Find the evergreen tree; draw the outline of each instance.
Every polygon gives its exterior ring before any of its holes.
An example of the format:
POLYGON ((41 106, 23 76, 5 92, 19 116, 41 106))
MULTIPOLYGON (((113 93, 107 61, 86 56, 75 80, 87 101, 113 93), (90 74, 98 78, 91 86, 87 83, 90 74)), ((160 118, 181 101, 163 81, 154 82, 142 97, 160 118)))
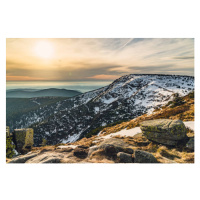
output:
POLYGON ((14 150, 15 146, 12 142, 12 137, 6 137, 6 157, 8 158, 12 158, 15 154, 14 150))

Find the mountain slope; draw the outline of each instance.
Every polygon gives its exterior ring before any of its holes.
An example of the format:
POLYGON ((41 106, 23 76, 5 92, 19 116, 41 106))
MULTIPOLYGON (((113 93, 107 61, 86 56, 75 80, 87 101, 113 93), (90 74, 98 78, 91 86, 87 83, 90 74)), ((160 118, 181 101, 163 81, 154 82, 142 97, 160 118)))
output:
POLYGON ((47 139, 48 144, 52 144, 72 142, 85 136, 89 132, 97 127, 104 126, 111 123, 123 120, 129 120, 146 113, 151 114, 155 108, 158 108, 174 98, 174 94, 177 93, 181 96, 184 96, 194 89, 194 77, 187 76, 167 75, 156 75, 136 74, 138 75, 131 74, 122 77, 116 80, 108 86, 89 92, 79 95, 75 97, 60 101, 54 105, 32 111, 25 115, 22 115, 17 121, 13 122, 12 128, 18 128, 32 126, 35 132, 34 141, 36 146, 40 144, 43 138, 47 139))
POLYGON ((8 90, 6 93, 7 98, 25 98, 42 97, 52 96, 59 97, 71 97, 82 94, 79 92, 75 90, 58 89, 54 88, 49 88, 51 89, 36 90, 38 91, 33 90, 29 90, 25 89, 26 90, 20 89, 12 90, 8 90))

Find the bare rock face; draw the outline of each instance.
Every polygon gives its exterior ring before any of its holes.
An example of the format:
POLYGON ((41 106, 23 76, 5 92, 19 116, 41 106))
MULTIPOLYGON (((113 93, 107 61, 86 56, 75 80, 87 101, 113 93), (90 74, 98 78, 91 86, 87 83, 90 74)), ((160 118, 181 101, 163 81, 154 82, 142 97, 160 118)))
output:
POLYGON ((186 128, 184 124, 181 120, 180 120, 160 119, 156 120, 151 120, 145 121, 140 124, 140 127, 143 133, 148 139, 162 144, 169 145, 176 145, 178 142, 187 138, 186 133, 186 128))
POLYGON ((24 163, 28 160, 37 156, 39 154, 37 153, 27 153, 29 154, 19 156, 11 160, 9 163, 24 163))
POLYGON ((43 153, 39 155, 28 160, 26 163, 60 163, 60 162, 63 157, 63 155, 58 153, 52 152, 45 152, 47 153, 43 153))

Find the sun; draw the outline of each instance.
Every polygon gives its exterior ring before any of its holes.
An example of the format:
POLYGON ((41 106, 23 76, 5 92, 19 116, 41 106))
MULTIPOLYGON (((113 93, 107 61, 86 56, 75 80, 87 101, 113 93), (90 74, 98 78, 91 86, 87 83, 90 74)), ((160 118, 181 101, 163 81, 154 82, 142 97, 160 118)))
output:
POLYGON ((35 55, 39 57, 44 59, 48 59, 52 58, 52 57, 54 54, 54 49, 52 43, 51 43, 47 41, 40 41, 38 42, 37 42, 34 48, 34 51, 35 55))

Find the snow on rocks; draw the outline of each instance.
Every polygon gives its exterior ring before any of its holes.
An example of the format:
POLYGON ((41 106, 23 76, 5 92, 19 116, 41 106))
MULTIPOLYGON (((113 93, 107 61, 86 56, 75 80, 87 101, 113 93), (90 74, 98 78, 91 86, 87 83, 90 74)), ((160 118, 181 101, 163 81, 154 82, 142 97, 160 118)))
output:
POLYGON ((194 131, 194 121, 188 121, 186 122, 182 122, 184 123, 186 127, 188 127, 194 131))
MULTIPOLYGON (((136 127, 134 128, 126 130, 128 129, 122 129, 122 130, 115 133, 112 133, 105 136, 101 136, 101 131, 98 135, 99 139, 106 139, 117 136, 126 137, 132 137, 136 135, 137 134, 142 133, 141 129, 139 128, 141 127, 136 127)), ((193 130, 194 130, 194 121, 190 121, 186 122, 182 122, 184 123, 186 127, 188 127, 193 130)))

